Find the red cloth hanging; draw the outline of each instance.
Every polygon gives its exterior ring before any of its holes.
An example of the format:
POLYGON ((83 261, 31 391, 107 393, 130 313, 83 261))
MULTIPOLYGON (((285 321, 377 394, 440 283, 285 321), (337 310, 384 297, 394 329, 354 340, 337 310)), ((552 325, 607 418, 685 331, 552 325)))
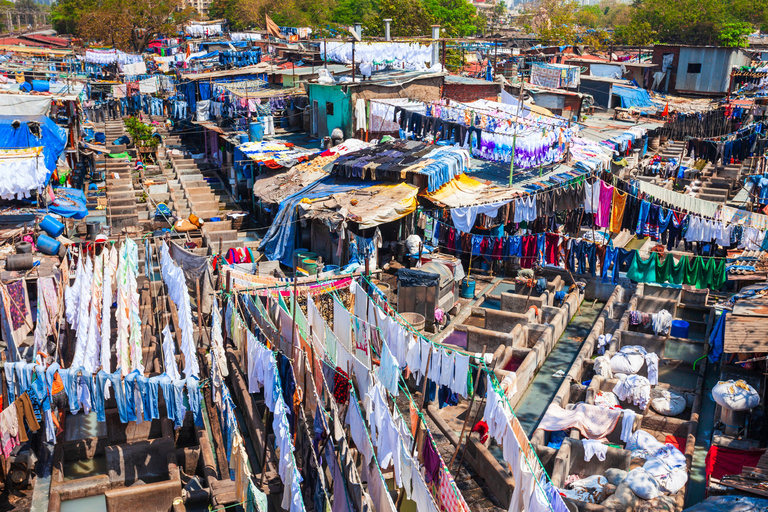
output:
POLYGON ((706 458, 706 479, 708 483, 710 476, 720 480, 724 475, 740 475, 744 466, 756 466, 759 460, 765 451, 765 449, 751 451, 726 448, 713 445, 710 448, 706 458))

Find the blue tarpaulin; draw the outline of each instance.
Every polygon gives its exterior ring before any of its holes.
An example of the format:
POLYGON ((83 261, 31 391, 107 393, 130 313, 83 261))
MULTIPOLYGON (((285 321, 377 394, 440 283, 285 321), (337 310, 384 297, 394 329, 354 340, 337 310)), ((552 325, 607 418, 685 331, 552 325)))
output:
POLYGON ((306 198, 312 200, 357 189, 363 189, 380 183, 379 182, 343 180, 334 177, 328 176, 313 183, 282 201, 277 214, 270 228, 263 238, 259 248, 269 260, 277 260, 286 265, 293 266, 293 253, 295 246, 295 231, 297 227, 296 208, 302 199, 306 198))
POLYGON ((46 116, 0 116, 0 149, 22 149, 42 146, 45 148, 43 153, 46 167, 48 171, 47 181, 56 168, 56 163, 66 146, 67 138, 67 132, 46 116), (31 130, 37 131, 35 124, 39 125, 40 138, 33 134, 31 130), (14 121, 19 121, 18 127, 14 128, 14 121))
POLYGON ((48 211, 62 216, 66 218, 82 219, 86 217, 88 213, 86 202, 86 198, 82 190, 64 187, 58 187, 54 189, 56 200, 48 207, 48 211))
POLYGON ((652 101, 648 92, 644 89, 629 87, 614 85, 612 91, 613 93, 621 98, 622 108, 631 108, 633 107, 639 109, 645 113, 645 111, 654 112, 658 110, 658 106, 652 101))

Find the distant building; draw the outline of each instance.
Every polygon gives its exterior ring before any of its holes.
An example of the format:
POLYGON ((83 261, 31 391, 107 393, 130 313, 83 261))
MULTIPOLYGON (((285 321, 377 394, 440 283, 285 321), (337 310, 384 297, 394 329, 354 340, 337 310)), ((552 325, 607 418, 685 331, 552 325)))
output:
POLYGON ((734 67, 749 65, 751 61, 749 55, 741 48, 706 46, 662 45, 654 45, 652 62, 660 67, 661 71, 664 75, 656 89, 674 93, 680 93, 710 95, 723 95, 728 92, 731 72, 734 67))
POLYGON ((208 10, 211 4, 212 4, 212 0, 183 0, 183 7, 191 7, 195 9, 200 15, 207 15, 208 10))

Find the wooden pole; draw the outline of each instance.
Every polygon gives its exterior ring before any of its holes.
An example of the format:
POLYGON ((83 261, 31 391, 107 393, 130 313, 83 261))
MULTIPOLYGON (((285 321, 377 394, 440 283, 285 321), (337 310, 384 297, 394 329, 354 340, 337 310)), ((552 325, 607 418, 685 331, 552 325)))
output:
MULTIPOLYGON (((477 395, 475 392, 473 392, 471 401, 466 413, 466 415, 460 436, 456 448, 452 457, 448 465, 448 469, 450 470, 455 460, 461 445, 462 439, 464 435, 469 419, 475 399, 477 395)), ((482 373, 480 368, 475 379, 474 386, 473 390, 476 390, 479 385, 479 380, 482 373)), ((484 345, 481 354, 484 356, 487 346, 488 345, 484 345)))

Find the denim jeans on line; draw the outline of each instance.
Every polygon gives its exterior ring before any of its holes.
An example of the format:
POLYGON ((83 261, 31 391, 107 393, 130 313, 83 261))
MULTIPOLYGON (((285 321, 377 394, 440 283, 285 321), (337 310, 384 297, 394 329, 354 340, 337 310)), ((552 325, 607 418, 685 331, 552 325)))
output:
POLYGON ((141 421, 141 419, 137 417, 135 397, 136 383, 137 377, 141 374, 139 370, 134 370, 126 376, 124 380, 126 410, 128 421, 141 421))
POLYGON ((128 417, 125 393, 123 386, 122 379, 121 370, 117 369, 116 371, 108 376, 114 390, 116 403, 117 403, 118 411, 121 423, 129 423, 128 417))

